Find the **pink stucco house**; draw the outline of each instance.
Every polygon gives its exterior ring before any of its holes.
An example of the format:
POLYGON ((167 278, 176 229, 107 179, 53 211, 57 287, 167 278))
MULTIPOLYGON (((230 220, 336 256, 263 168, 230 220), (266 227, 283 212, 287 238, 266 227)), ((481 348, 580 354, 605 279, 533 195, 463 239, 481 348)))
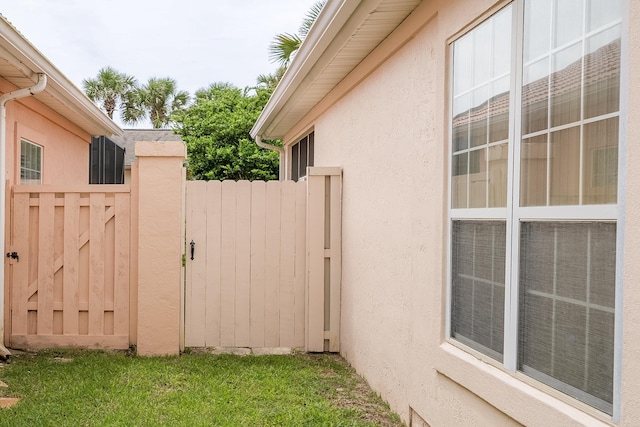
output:
MULTIPOLYGON (((89 148, 92 136, 122 134, 121 129, 112 121, 11 25, 5 18, 0 15, 0 114, 0 175, 4 176, 0 191, 0 200, 5 200, 5 181, 9 186, 19 184, 49 184, 64 185, 89 183, 89 148)), ((1 239, 7 248, 8 226, 4 209, 0 209, 1 239)), ((0 315, 0 336, 4 335, 2 328, 8 312, 0 315)), ((8 286, 0 294, 0 300, 8 295, 8 286)), ((0 301, 0 311, 4 311, 4 302, 0 301)))
POLYGON ((285 148, 283 172, 287 179, 304 179, 308 166, 343 169, 342 240, 342 286, 340 352, 412 426, 507 426, 640 425, 640 288, 636 283, 640 273, 640 178, 635 160, 640 156, 640 103, 640 2, 633 0, 329 0, 251 132, 257 140, 283 138, 285 148))

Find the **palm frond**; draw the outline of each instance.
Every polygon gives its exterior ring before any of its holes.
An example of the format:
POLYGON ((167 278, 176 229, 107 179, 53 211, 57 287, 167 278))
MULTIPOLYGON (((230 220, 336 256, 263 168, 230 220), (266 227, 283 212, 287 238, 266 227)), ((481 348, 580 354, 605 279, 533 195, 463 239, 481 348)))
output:
POLYGON ((300 47, 302 40, 298 35, 286 33, 282 33, 275 36, 269 47, 269 57, 270 61, 284 66, 288 66, 298 48, 300 47))
POLYGON ((299 33, 302 39, 306 38, 309 31, 317 19, 323 8, 326 3, 326 0, 318 0, 313 5, 307 13, 299 29, 299 33))

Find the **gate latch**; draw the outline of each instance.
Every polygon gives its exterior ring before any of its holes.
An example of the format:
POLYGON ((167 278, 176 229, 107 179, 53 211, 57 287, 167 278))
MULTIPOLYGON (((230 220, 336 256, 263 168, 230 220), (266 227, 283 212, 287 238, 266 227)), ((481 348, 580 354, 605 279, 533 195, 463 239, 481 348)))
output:
POLYGON ((190 259, 193 260, 194 260, 195 246, 195 242, 192 240, 191 239, 190 246, 191 251, 191 255, 190 259))
POLYGON ((17 252, 13 251, 14 252, 10 252, 6 253, 6 257, 8 258, 15 259, 17 261, 19 261, 19 256, 17 252))

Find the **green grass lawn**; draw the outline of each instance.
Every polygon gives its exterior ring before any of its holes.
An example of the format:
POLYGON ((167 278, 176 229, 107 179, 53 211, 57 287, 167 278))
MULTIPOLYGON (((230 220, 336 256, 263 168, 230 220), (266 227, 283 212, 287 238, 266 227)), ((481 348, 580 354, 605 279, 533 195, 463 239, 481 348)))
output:
POLYGON ((319 426, 402 426, 401 422, 342 358, 326 354, 282 356, 243 356, 196 354, 159 358, 147 358, 93 351, 47 351, 36 354, 24 353, 15 355, 0 367, 0 380, 9 385, 0 389, 0 397, 17 397, 21 399, 14 407, 0 409, 0 426, 319 426))

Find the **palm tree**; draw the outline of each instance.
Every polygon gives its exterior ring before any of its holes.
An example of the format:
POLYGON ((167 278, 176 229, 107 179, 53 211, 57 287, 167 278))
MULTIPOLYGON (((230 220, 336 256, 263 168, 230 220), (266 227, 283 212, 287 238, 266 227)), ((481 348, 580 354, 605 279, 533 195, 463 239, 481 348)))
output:
POLYGON ((276 35, 269 47, 269 57, 272 62, 277 63, 286 68, 290 63, 309 31, 313 24, 317 19, 327 0, 318 0, 310 9, 307 13, 299 29, 297 34, 284 33, 276 35))
POLYGON ((113 119, 113 115, 116 108, 123 103, 128 93, 136 88, 137 83, 135 78, 119 72, 111 67, 105 67, 100 69, 95 79, 84 79, 82 83, 85 94, 95 103, 102 103, 102 108, 111 119, 113 119))
POLYGON ((280 66, 276 71, 270 74, 260 74, 257 78, 257 83, 256 90, 261 89, 273 91, 284 74, 286 67, 280 66))
POLYGON ((154 129, 165 127, 171 122, 171 117, 175 112, 184 108, 187 104, 189 100, 189 94, 185 91, 178 91, 176 80, 169 78, 150 78, 147 84, 134 91, 130 91, 127 95, 123 104, 122 115, 123 122, 133 124, 138 122, 145 118, 149 118, 154 129))

